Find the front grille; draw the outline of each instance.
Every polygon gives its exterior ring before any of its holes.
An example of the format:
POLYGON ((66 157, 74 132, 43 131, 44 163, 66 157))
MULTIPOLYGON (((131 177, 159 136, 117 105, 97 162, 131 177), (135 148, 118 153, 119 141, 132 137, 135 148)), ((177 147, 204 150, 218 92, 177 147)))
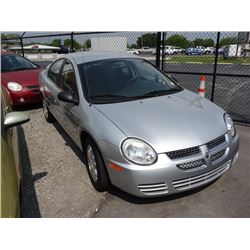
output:
POLYGON ((188 178, 177 180, 172 182, 174 188, 181 190, 189 189, 189 188, 204 184, 214 179, 215 179, 227 171, 230 166, 230 162, 228 162, 228 163, 211 171, 204 174, 198 175, 188 178))
POLYGON ((141 184, 137 186, 141 192, 147 195, 151 195, 160 194, 168 193, 168 189, 167 184, 163 182, 164 183, 147 184, 141 184))
POLYGON ((203 159, 201 159, 193 161, 183 163, 179 164, 177 164, 177 167, 183 170, 191 169, 199 167, 203 165, 207 165, 206 164, 204 157, 203 159))
POLYGON ((224 156, 226 149, 224 149, 212 155, 211 156, 211 161, 213 162, 219 159, 224 156))
POLYGON ((223 135, 207 143, 206 142, 206 146, 209 148, 207 149, 211 149, 225 142, 226 138, 225 140, 225 135, 223 135))
POLYGON ((31 86, 27 86, 28 89, 35 89, 40 87, 37 85, 33 85, 31 86))
POLYGON ((180 150, 173 151, 169 152, 166 153, 169 158, 171 159, 175 159, 184 157, 194 155, 199 153, 200 152, 200 148, 198 146, 196 147, 188 148, 180 150))

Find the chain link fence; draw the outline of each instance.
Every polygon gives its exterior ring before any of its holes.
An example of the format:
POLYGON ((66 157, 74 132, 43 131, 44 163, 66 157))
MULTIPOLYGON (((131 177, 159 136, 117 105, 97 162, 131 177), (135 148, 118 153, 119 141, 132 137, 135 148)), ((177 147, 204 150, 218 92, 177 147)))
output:
POLYGON ((161 44, 162 69, 180 82, 181 85, 190 90, 196 92, 199 87, 199 75, 206 75, 206 98, 211 100, 224 109, 237 121, 246 123, 250 123, 250 37, 249 32, 163 32, 161 44))
POLYGON ((200 75, 206 75, 206 97, 226 110, 235 120, 246 123, 250 123, 250 37, 249 32, 46 32, 24 32, 15 34, 11 36, 1 34, 1 46, 2 50, 10 50, 23 55, 29 59, 39 63, 44 66, 61 56, 61 54, 70 53, 76 51, 101 50, 112 51, 122 51, 125 53, 138 55, 148 60, 156 65, 168 74, 177 79, 182 86, 192 91, 197 92, 199 85, 199 79, 200 75))

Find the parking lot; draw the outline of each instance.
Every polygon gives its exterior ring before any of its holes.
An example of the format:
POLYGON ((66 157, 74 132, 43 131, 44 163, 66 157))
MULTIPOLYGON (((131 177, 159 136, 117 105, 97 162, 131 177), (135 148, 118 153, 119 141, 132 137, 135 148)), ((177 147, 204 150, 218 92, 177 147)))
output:
POLYGON ((216 181, 211 184, 194 191, 168 197, 149 199, 136 198, 112 186, 108 192, 99 193, 95 191, 90 182, 87 173, 81 151, 76 146, 57 123, 53 124, 47 123, 44 118, 41 107, 35 107, 25 111, 31 118, 30 122, 24 124, 20 130, 21 154, 23 158, 23 190, 22 213, 22 217, 250 217, 250 160, 249 156, 250 142, 250 127, 237 125, 236 127, 240 134, 240 155, 239 159, 233 168, 216 181))

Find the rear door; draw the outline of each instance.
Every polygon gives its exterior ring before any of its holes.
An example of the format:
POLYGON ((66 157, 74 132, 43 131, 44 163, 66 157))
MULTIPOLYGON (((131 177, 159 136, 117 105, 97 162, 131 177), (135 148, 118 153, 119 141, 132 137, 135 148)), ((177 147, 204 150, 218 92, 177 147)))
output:
POLYGON ((62 91, 62 80, 60 76, 61 71, 64 64, 64 59, 59 59, 51 65, 48 71, 47 76, 45 80, 46 81, 45 86, 45 88, 43 92, 44 96, 48 103, 49 109, 51 112, 60 123, 61 120, 60 113, 58 109, 58 99, 57 97, 58 93, 62 91))

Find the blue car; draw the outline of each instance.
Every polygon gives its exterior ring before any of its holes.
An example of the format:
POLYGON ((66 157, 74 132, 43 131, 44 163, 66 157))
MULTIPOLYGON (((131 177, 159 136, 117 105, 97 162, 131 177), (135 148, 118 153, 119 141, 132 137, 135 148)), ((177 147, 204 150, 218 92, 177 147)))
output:
POLYGON ((187 48, 185 52, 186 55, 203 55, 204 53, 201 49, 197 48, 187 48))

